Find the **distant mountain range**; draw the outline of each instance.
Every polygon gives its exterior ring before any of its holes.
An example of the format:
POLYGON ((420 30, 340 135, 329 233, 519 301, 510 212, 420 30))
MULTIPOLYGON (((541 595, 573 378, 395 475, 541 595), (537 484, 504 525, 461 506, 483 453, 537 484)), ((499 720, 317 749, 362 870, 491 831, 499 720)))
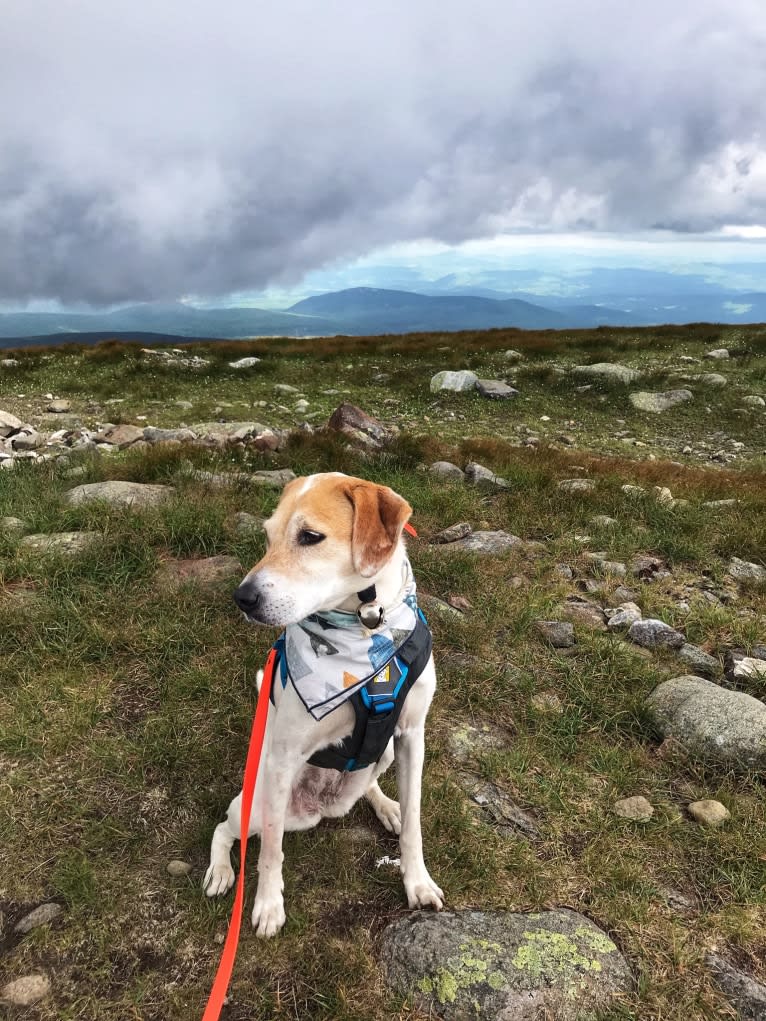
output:
POLYGON ((521 272, 499 273, 475 286, 460 281, 454 274, 429 283, 423 291, 358 287, 311 296, 282 310, 247 307, 198 308, 184 303, 151 303, 92 313, 0 313, 0 347, 39 343, 93 342, 112 336, 140 338, 149 333, 159 338, 214 339, 265 336, 307 337, 343 334, 355 335, 516 327, 524 329, 592 328, 603 325, 636 326, 699 321, 749 323, 766 322, 766 292, 741 292, 722 288, 699 276, 636 270, 591 270, 575 296, 544 295, 517 289, 509 295, 501 287, 520 283, 521 272))

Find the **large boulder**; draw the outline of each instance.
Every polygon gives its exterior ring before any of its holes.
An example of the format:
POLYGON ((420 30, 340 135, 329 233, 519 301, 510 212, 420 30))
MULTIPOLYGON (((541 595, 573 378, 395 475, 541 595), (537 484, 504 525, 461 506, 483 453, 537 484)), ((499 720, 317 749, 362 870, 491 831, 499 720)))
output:
POLYGON ((23 424, 17 417, 7 412, 0 410, 0 437, 6 437, 12 435, 22 428, 23 424))
POLYGON ((726 689, 710 681, 694 675, 684 675, 661 683, 649 696, 648 706, 663 737, 673 737, 698 757, 742 769, 763 767, 766 763, 766 705, 746 693, 726 689))
POLYGON ((68 504, 75 506, 94 501, 101 501, 114 506, 128 506, 134 508, 154 507, 166 501, 175 493, 174 487, 165 485, 147 484, 114 480, 82 485, 74 488, 67 493, 65 499, 68 504))
POLYGON ((448 1021, 512 1019, 516 1021, 533 1021, 544 1016, 563 1021, 592 1018, 632 987, 632 976, 625 960, 609 937, 589 919, 567 908, 527 914, 501 911, 466 911, 437 914, 418 913, 392 923, 383 934, 381 956, 388 983, 401 995, 409 995, 428 1013, 448 1021))
POLYGON ((640 410, 655 413, 659 413, 669 410, 678 405, 693 399, 693 393, 687 389, 679 389, 662 392, 635 392, 630 394, 630 400, 634 407, 640 410))
POLYGON ((474 390, 478 379, 475 373, 469 370, 464 370, 454 371, 444 370, 437 373, 431 378, 430 385, 431 392, 450 391, 462 392, 474 390))
POLYGON ((572 373, 586 377, 599 378, 621 383, 632 383, 642 375, 639 371, 617 363, 602 362, 589 365, 574 366, 572 373))

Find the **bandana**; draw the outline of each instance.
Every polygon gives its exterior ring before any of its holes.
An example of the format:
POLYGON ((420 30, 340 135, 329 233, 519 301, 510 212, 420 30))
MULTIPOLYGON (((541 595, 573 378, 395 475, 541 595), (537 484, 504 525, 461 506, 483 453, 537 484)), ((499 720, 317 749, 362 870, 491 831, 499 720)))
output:
POLYGON ((285 633, 285 656, 288 676, 307 709, 315 719, 319 720, 338 707, 366 684, 384 672, 402 646, 414 631, 418 620, 416 586, 409 563, 405 560, 400 601, 386 611, 382 624, 373 632, 363 627, 355 612, 331 611, 313 614, 297 623, 287 626, 285 633))

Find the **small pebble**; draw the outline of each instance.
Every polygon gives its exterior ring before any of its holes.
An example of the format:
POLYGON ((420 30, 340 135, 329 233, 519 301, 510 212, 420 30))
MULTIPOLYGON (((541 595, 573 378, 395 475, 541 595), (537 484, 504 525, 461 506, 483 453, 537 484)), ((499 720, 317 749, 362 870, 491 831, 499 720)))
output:
POLYGON ((692 803, 688 807, 689 813, 694 820, 702 825, 710 827, 718 827, 730 818, 730 813, 723 804, 715 800, 706 799, 692 803))
POLYGON ((632 796, 618 801, 614 803, 613 807, 614 813, 623 818, 633 821, 646 822, 654 815, 654 809, 647 799, 642 796, 632 796))
POLYGON ((166 869, 169 875, 176 878, 188 876, 192 872, 193 866, 189 863, 179 860, 172 860, 167 864, 166 869))

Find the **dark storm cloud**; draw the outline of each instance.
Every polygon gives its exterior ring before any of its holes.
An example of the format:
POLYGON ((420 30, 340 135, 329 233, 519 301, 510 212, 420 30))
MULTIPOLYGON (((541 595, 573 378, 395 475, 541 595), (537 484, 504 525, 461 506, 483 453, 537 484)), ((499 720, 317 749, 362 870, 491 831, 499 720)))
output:
POLYGON ((766 23, 760 0, 647 0, 643 3, 552 0, 517 6, 502 0, 402 0, 253 2, 159 2, 150 6, 122 0, 41 0, 4 10, 0 62, 0 298, 50 297, 103 303, 194 294, 211 295, 297 280, 306 270, 392 242, 428 237, 452 242, 513 230, 638 230, 670 224, 677 230, 706 231, 728 223, 766 223, 766 167, 764 118, 766 23))

